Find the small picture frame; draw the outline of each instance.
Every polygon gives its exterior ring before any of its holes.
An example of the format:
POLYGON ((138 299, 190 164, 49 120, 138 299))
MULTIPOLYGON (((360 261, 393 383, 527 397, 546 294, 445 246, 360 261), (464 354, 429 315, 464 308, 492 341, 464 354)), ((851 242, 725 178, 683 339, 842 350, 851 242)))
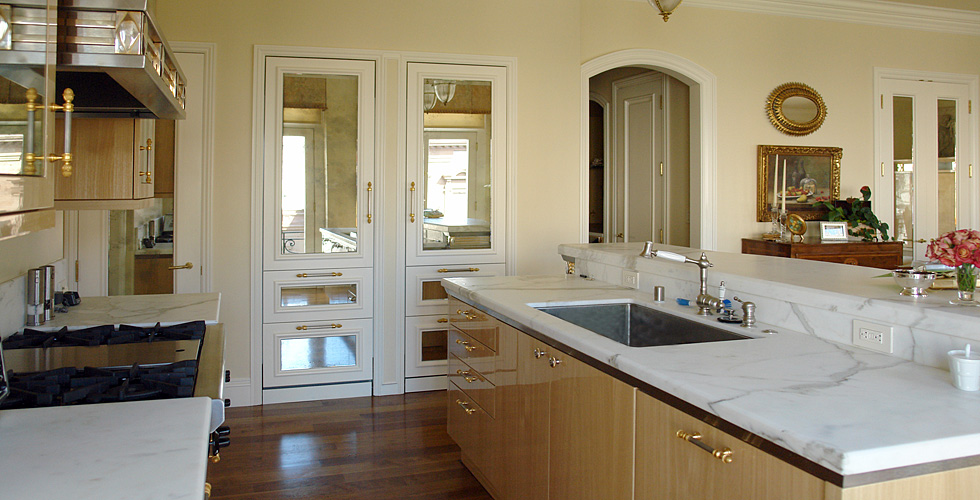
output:
POLYGON ((847 222, 834 222, 820 221, 820 237, 821 241, 848 241, 847 222))

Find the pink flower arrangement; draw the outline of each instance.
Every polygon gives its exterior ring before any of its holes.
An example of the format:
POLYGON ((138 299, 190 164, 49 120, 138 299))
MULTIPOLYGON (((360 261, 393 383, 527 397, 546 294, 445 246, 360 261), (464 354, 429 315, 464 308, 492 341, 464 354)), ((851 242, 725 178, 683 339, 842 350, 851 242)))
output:
POLYGON ((948 266, 955 267, 965 264, 980 265, 980 231, 965 229, 947 232, 939 238, 931 241, 927 248, 926 257, 948 266))

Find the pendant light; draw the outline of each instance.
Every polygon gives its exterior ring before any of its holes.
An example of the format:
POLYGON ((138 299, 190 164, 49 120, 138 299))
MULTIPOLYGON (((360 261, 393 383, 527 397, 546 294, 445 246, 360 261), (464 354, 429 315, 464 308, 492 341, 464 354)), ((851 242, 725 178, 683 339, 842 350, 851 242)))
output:
POLYGON ((433 82, 434 91, 437 99, 444 104, 448 103, 454 96, 456 89, 456 84, 454 81, 444 80, 438 80, 433 82))
POLYGON ((667 22, 669 17, 682 1, 683 0, 647 0, 650 4, 658 9, 664 20, 664 22, 667 22))
POLYGON ((424 83, 423 94, 423 105, 424 111, 429 111, 435 106, 436 100, 436 94, 432 84, 428 80, 424 83))

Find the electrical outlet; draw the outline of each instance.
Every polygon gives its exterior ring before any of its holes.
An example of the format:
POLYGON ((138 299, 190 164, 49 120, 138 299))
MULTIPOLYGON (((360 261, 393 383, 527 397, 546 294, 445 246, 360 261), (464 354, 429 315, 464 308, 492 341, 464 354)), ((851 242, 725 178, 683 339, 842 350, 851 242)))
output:
POLYGON ((852 325, 852 341, 853 345, 871 350, 889 354, 893 353, 893 327, 867 321, 855 319, 852 325))
POLYGON ((623 286, 635 289, 639 289, 638 276, 638 272, 630 270, 623 270, 623 286))

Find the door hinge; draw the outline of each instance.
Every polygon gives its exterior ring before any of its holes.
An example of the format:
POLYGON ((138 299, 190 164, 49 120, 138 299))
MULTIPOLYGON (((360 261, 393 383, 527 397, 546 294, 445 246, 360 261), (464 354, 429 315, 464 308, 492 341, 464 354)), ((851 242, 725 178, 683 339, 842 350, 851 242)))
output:
POLYGON ((74 264, 75 266, 75 271, 74 276, 76 284, 78 282, 79 272, 79 262, 77 259, 74 264))
POLYGON ((664 99, 663 95, 660 95, 659 98, 659 106, 662 111, 664 108, 664 99))
POLYGON ((664 230, 661 228, 659 231, 659 241, 662 245, 664 242, 664 230))
POLYGON ((664 163, 660 161, 659 166, 660 172, 660 176, 664 176, 664 163))

